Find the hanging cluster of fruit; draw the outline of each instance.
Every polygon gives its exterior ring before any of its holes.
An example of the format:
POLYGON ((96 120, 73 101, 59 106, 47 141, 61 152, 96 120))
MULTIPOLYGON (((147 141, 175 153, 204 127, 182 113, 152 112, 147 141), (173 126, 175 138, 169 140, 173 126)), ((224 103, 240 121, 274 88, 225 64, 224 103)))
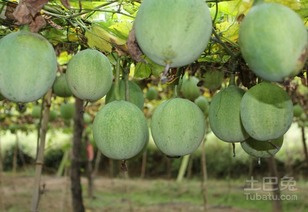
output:
POLYGON ((272 156, 277 153, 282 145, 284 135, 292 124, 293 116, 293 104, 288 94, 278 83, 297 75, 302 69, 306 61, 308 53, 308 39, 306 29, 302 20, 294 11, 287 7, 276 3, 265 3, 257 0, 240 25, 239 36, 239 44, 242 55, 250 69, 264 81, 246 91, 241 88, 237 87, 232 83, 213 97, 209 111, 209 120, 213 133, 222 140, 228 142, 240 142, 243 149, 250 155, 260 158, 264 158, 272 156))
POLYGON ((282 82, 284 79, 295 76, 301 71, 306 61, 308 53, 307 40, 307 31, 303 21, 298 14, 289 8, 280 4, 274 3, 264 3, 261 1, 255 1, 257 2, 251 9, 240 25, 239 36, 239 43, 242 55, 250 68, 255 74, 265 80, 277 82, 282 82))
MULTIPOLYGON (((139 9, 134 24, 136 38, 142 52, 149 58, 156 63, 166 67, 164 74, 167 73, 170 67, 181 67, 192 63, 198 59, 207 46, 212 32, 212 21, 207 4, 201 0, 185 1, 187 0, 170 1, 156 0, 158 1, 144 0, 139 9)), ((155 110, 152 116, 151 125, 151 132, 155 143, 159 150, 170 157, 178 157, 192 153, 198 148, 204 137, 206 128, 205 118, 203 113, 197 105, 187 99, 179 98, 172 98, 160 104, 155 110)))
MULTIPOLYGON (((295 76, 302 70, 307 58, 307 32, 302 21, 295 12, 284 6, 273 3, 263 3, 257 2, 240 24, 239 44, 242 55, 251 70, 264 81, 247 90, 234 84, 234 73, 228 86, 214 95, 208 111, 207 101, 200 93, 185 87, 196 86, 198 79, 193 77, 183 80, 181 91, 186 99, 176 96, 161 103, 155 110, 151 119, 150 128, 155 143, 159 150, 170 157, 178 157, 192 153, 198 148, 204 137, 207 129, 205 116, 209 117, 210 128, 217 137, 226 142, 241 142, 241 146, 248 154, 258 157, 272 157, 282 146, 283 136, 290 127, 293 117, 293 105, 289 96, 278 83, 289 77, 295 76)), ((116 74, 114 78, 111 63, 105 55, 97 50, 91 49, 81 50, 70 59, 66 72, 57 77, 57 59, 52 45, 43 37, 37 33, 30 32, 27 27, 19 31, 11 33, 0 40, 0 91, 5 98, 11 101, 21 103, 36 101, 40 98, 53 86, 53 92, 62 97, 74 96, 88 102, 94 102, 105 96, 106 104, 96 114, 93 124, 93 136, 99 150, 110 159, 126 160, 135 156, 145 148, 149 139, 149 130, 143 111, 144 98, 141 89, 133 82, 128 80, 124 73, 120 76, 120 58, 115 58, 118 60, 115 68, 116 74)), ((209 9, 204 0, 179 0, 175 1, 155 0, 143 0, 136 17, 133 30, 141 52, 154 62, 165 67, 163 76, 167 75, 170 69, 188 65, 197 60, 207 47, 212 33, 212 20, 209 9)), ((218 77, 223 77, 220 72, 218 77)))

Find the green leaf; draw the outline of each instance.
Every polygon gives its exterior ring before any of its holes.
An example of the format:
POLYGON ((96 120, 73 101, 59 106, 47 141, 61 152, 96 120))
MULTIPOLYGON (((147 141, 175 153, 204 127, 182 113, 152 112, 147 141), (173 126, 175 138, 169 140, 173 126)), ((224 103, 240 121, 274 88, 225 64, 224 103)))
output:
POLYGON ((135 68, 134 75, 135 77, 146 78, 150 76, 151 74, 156 77, 160 76, 160 74, 164 71, 165 67, 157 64, 152 61, 148 58, 147 57, 143 60, 145 60, 145 62, 139 62, 137 63, 135 68))
POLYGON ((114 35, 109 32, 103 27, 97 24, 93 24, 91 28, 91 29, 86 31, 85 35, 88 41, 88 45, 92 48, 96 48, 102 51, 107 52, 111 52, 113 46, 121 46, 125 44, 126 42, 126 40, 120 38, 114 35))
POLYGON ((150 65, 143 62, 138 62, 135 67, 134 77, 139 78, 146 78, 150 76, 152 71, 151 70, 150 66, 148 66, 150 65))
POLYGON ((89 47, 98 49, 105 52, 110 52, 112 51, 112 47, 109 41, 108 33, 106 33, 106 31, 100 27, 96 25, 93 25, 91 29, 86 31, 85 35, 87 39, 89 47))
POLYGON ((69 55, 67 51, 62 51, 64 52, 61 52, 57 59, 60 66, 61 65, 67 64, 72 57, 72 56, 70 53, 69 55))

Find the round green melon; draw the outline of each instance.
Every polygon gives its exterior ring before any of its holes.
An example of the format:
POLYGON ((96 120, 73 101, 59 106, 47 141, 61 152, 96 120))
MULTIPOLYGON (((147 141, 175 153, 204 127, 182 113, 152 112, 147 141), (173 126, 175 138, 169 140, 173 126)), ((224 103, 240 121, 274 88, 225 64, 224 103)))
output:
POLYGON ((85 112, 83 114, 83 119, 84 123, 89 125, 90 124, 92 123, 93 119, 91 115, 89 113, 85 112))
POLYGON ((291 77, 298 74, 303 67, 307 58, 308 50, 308 40, 306 28, 303 21, 296 12, 285 6, 275 3, 259 3, 252 7, 240 25, 239 34, 239 45, 243 57, 252 71, 258 76, 269 81, 282 81, 287 77, 291 77))
POLYGON ((49 116, 49 120, 50 122, 55 121, 58 115, 58 113, 54 110, 50 110, 49 116))
MULTIPOLYGON (((32 111, 31 114, 33 118, 38 119, 41 117, 41 105, 35 105, 32 107, 32 111)), ((58 113, 54 110, 50 110, 49 113, 49 121, 53 121, 56 120, 56 119, 58 115, 58 113)))
POLYGON ((103 154, 109 158, 119 160, 126 160, 131 158, 137 155, 144 147, 148 141, 149 137, 149 133, 146 120, 142 111, 134 104, 126 101, 121 100, 117 100, 111 102, 107 104, 101 109, 100 109, 95 118, 93 124, 93 136, 98 148, 103 154))
POLYGON ((213 96, 209 109, 209 121, 210 127, 214 134, 220 139, 226 142, 238 142, 243 141, 249 137, 243 126, 240 115, 240 106, 242 98, 245 92, 244 90, 234 85, 230 85, 213 96))
POLYGON ((60 110, 60 114, 63 119, 68 120, 72 119, 74 117, 75 111, 75 105, 72 103, 63 103, 62 105, 61 103, 60 110))
POLYGON ((105 55, 98 51, 93 49, 86 49, 79 52, 71 58, 68 64, 66 73, 66 77, 68 85, 72 93, 77 97, 83 100, 92 102, 97 100, 105 96, 111 87, 112 83, 113 76, 112 69, 111 65, 108 59, 105 55))
POLYGON ((53 91, 56 96, 63 97, 68 97, 72 96, 72 93, 68 85, 66 78, 66 74, 65 73, 56 77, 56 79, 53 85, 53 91))
POLYGON ((199 79, 193 76, 189 76, 191 77, 185 78, 183 79, 180 91, 184 98, 188 99, 192 101, 193 101, 198 97, 200 96, 200 89, 197 84, 198 84, 199 80, 199 79))
POLYGON ((32 107, 32 111, 31 114, 33 118, 40 118, 41 116, 41 109, 42 109, 40 105, 35 105, 32 107))
POLYGON ((294 117, 298 118, 302 117, 301 116, 304 112, 304 111, 303 107, 299 104, 295 104, 294 106, 293 104, 293 111, 294 117))
POLYGON ((282 88, 275 84, 267 82, 262 82, 250 88, 244 95, 242 99, 240 107, 241 109, 241 119, 244 127, 247 133, 256 140, 260 140, 264 141, 278 138, 285 134, 291 125, 293 118, 293 104, 288 94, 282 88))
POLYGON ((152 116, 151 125, 151 131, 153 139, 158 149, 165 154, 170 157, 177 157, 182 156, 193 153, 197 149, 204 138, 206 125, 204 115, 197 105, 190 101, 186 99, 180 98, 174 98, 165 101, 158 106, 155 110, 152 116))
MULTIPOLYGON (((128 84, 129 102, 133 103, 137 106, 142 110, 143 110, 144 104, 144 96, 142 91, 140 87, 136 83, 132 81, 128 81, 128 84)), ((108 103, 116 100, 115 89, 115 85, 114 83, 106 96, 106 103, 108 103)), ((119 83, 119 89, 120 99, 118 100, 125 100, 125 82, 124 80, 120 80, 119 83)))
POLYGON ((256 139, 250 137, 246 140, 242 142, 241 141, 241 146, 244 151, 248 154, 255 157, 260 158, 266 158, 274 156, 281 148, 281 147, 283 143, 283 136, 279 137, 279 138, 267 141, 262 141, 254 140, 256 139))
POLYGON ((157 89, 153 87, 149 87, 146 93, 146 99, 150 100, 148 101, 153 101, 151 100, 157 99, 158 95, 158 93, 157 89))
POLYGON ((156 63, 163 66, 167 65, 171 67, 178 67, 190 64, 200 57, 202 53, 206 48, 212 32, 212 22, 208 6, 203 0, 171 0, 167 1, 163 0, 144 0, 139 8, 134 24, 137 42, 144 54, 156 63))
POLYGON ((195 104, 201 109, 206 116, 208 115, 209 106, 209 102, 207 98, 204 96, 202 95, 200 96, 194 100, 195 104))
POLYGON ((32 33, 25 29, 19 31, 10 33, 1 39, 0 46, 0 90, 2 95, 7 99, 14 102, 19 102, 23 103, 35 101, 42 97, 52 85, 56 77, 57 65, 57 60, 55 52, 52 45, 44 37, 37 33, 32 33))
POLYGON ((203 82, 204 87, 209 89, 210 90, 215 90, 221 87, 222 82, 223 84, 224 77, 224 73, 222 71, 214 70, 212 71, 208 71, 203 75, 203 79, 204 83, 203 82))

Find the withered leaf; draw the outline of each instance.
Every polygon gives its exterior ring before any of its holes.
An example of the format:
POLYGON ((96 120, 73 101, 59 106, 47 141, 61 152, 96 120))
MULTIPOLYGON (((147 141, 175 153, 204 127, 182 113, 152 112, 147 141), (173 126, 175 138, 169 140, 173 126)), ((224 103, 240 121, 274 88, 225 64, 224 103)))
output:
POLYGON ((8 2, 6 6, 7 6, 6 9, 5 13, 5 17, 10 20, 14 20, 15 19, 13 15, 13 13, 15 9, 17 6, 17 4, 12 2, 8 2))
POLYGON ((46 22, 44 18, 40 15, 37 15, 34 19, 29 25, 29 27, 31 32, 37 32, 42 28, 46 26, 46 22))
POLYGON ((14 18, 17 20, 17 23, 22 25, 29 24, 31 32, 36 32, 46 24, 45 20, 44 19, 40 14, 39 12, 48 1, 49 0, 21 0, 13 13, 14 18))
POLYGON ((48 4, 48 0, 23 0, 27 6, 30 12, 33 17, 39 12, 40 12, 40 11, 47 2, 48 4))
POLYGON ((144 61, 142 57, 143 53, 140 48, 137 42, 135 34, 135 30, 134 27, 133 27, 129 34, 128 40, 127 41, 127 45, 128 51, 130 55, 135 61, 140 62, 144 61))
POLYGON ((13 13, 14 18, 16 19, 19 24, 29 24, 32 20, 32 18, 29 10, 25 3, 21 2, 20 2, 13 13))

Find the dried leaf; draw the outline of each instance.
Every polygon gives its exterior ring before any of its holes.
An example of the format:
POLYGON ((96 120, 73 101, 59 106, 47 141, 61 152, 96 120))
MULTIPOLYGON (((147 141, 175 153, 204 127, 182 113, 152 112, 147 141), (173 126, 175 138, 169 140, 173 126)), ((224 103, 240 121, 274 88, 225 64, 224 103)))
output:
POLYGON ((40 15, 39 15, 35 17, 33 21, 29 24, 30 31, 33 32, 37 32, 42 28, 46 26, 46 22, 44 18, 40 15))
POLYGON ((135 61, 140 62, 144 61, 144 59, 142 57, 143 53, 140 48, 137 42, 135 34, 135 30, 134 27, 133 27, 129 34, 128 40, 127 41, 127 45, 128 51, 130 55, 135 61))
POLYGON ((8 2, 6 6, 7 6, 6 9, 5 13, 5 17, 10 20, 14 20, 15 19, 13 15, 14 10, 16 9, 17 5, 16 3, 8 2))
POLYGON ((48 4, 48 0, 23 0, 27 6, 30 11, 30 12, 33 17, 38 13, 40 12, 40 11, 47 2, 48 4))
POLYGON ((45 26, 46 23, 44 19, 40 14, 39 12, 48 1, 49 0, 21 0, 13 13, 14 18, 17 20, 17 23, 22 25, 29 24, 30 26, 30 30, 34 32, 37 32, 41 27, 45 26))
POLYGON ((28 8, 24 2, 20 2, 14 12, 13 15, 19 24, 29 24, 32 20, 32 18, 30 12, 28 8))

